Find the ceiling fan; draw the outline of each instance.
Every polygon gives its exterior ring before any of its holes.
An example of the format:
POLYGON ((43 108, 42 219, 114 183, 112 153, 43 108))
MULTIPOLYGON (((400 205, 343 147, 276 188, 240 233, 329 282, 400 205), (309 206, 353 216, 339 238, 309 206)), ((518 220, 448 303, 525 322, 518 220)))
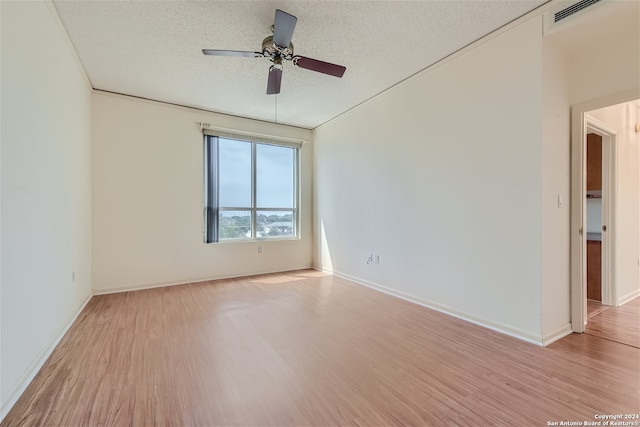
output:
POLYGON ((295 65, 302 68, 341 78, 346 70, 346 67, 294 54, 291 40, 297 21, 296 17, 278 9, 275 13, 274 25, 272 26, 273 36, 268 36, 262 41, 262 52, 205 49, 201 51, 206 55, 241 57, 268 58, 273 64, 269 70, 267 89, 267 94, 280 94, 283 66, 283 61, 290 61, 295 65))

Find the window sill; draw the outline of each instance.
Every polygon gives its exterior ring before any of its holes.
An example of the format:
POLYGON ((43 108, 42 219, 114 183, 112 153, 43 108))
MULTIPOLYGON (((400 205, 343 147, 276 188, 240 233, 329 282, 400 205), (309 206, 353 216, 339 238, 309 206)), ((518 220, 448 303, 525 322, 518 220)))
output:
POLYGON ((231 239, 221 240, 217 242, 205 243, 207 245, 226 244, 230 244, 239 243, 237 244, 246 243, 255 243, 278 242, 283 242, 298 241, 302 239, 298 236, 283 238, 268 238, 246 239, 231 239))

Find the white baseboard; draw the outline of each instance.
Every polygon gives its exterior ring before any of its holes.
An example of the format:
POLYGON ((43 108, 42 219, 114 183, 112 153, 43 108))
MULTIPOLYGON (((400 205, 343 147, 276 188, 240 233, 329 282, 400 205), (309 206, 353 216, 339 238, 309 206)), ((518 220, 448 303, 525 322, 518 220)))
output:
POLYGON ((542 345, 546 347, 552 343, 564 337, 573 333, 572 327, 571 323, 568 323, 548 334, 544 334, 542 340, 542 345))
POLYGON ((525 341, 540 346, 549 345, 541 337, 511 326, 490 320, 467 314, 447 306, 440 304, 409 294, 360 278, 342 272, 321 268, 323 267, 313 266, 316 270, 332 274, 358 284, 387 294, 425 307, 454 317, 491 330, 525 341))
POLYGON ((282 273, 314 268, 310 265, 306 265, 298 267, 289 267, 284 270, 280 269, 251 272, 246 274, 222 276, 208 277, 187 279, 178 281, 162 282, 157 282, 124 286, 102 289, 93 289, 93 295, 102 295, 125 292, 158 288, 164 287, 185 285, 195 283, 211 281, 256 276, 267 274, 282 273))
POLYGON ((89 295, 80 306, 68 320, 63 327, 45 349, 36 357, 34 361, 29 367, 18 383, 9 394, 9 396, 2 404, 0 414, 0 423, 2 421, 23 393, 47 360, 61 340, 75 321, 91 299, 93 295, 89 295))
POLYGON ((621 306, 627 303, 640 296, 640 288, 639 288, 619 298, 618 299, 617 306, 621 306))

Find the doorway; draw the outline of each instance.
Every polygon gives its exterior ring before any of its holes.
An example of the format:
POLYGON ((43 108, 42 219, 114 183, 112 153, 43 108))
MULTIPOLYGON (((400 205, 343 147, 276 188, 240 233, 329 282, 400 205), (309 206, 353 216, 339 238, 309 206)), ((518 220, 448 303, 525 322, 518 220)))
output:
POLYGON ((619 306, 640 295, 639 273, 640 261, 640 230, 638 226, 640 215, 640 158, 638 147, 640 138, 634 128, 639 114, 634 108, 640 104, 628 102, 638 97, 620 94, 605 99, 576 105, 572 109, 572 142, 571 269, 571 323, 574 332, 584 332, 589 312, 598 307, 619 306), (590 302, 597 301, 599 296, 598 306, 590 302), (599 178, 597 165, 601 166, 599 178))
POLYGON ((608 306, 614 305, 616 299, 615 272, 613 266, 615 262, 615 236, 618 229, 615 223, 616 189, 616 168, 615 164, 617 131, 609 128, 591 116, 587 113, 585 117, 586 126, 585 149, 586 153, 585 172, 585 189, 584 196, 586 216, 583 235, 586 247, 586 303, 587 311, 585 319, 585 325, 591 316, 596 315, 608 306))

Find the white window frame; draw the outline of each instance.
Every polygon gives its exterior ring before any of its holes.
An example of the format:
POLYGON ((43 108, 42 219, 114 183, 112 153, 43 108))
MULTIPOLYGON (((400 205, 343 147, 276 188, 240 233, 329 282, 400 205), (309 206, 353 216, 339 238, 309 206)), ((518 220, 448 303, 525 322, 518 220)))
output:
POLYGON ((275 240, 296 240, 300 238, 299 192, 300 184, 300 149, 303 142, 293 141, 283 141, 270 138, 244 135, 205 129, 204 134, 204 224, 203 239, 206 244, 275 240), (220 207, 217 198, 213 204, 210 199, 218 197, 218 175, 214 177, 209 175, 219 173, 219 157, 213 171, 210 166, 211 158, 209 151, 211 147, 210 137, 216 137, 220 139, 234 140, 251 144, 251 208, 230 206, 220 207), (258 144, 290 148, 294 150, 293 193, 293 208, 257 207, 257 148, 258 144), (220 239, 218 233, 218 227, 219 213, 226 211, 250 212, 250 220, 251 236, 244 238, 232 238, 220 239), (285 236, 257 236, 257 220, 260 212, 292 212, 292 234, 285 236), (213 192, 209 192, 211 184, 216 186, 213 192), (215 232, 212 233, 211 227, 215 227, 215 232))

